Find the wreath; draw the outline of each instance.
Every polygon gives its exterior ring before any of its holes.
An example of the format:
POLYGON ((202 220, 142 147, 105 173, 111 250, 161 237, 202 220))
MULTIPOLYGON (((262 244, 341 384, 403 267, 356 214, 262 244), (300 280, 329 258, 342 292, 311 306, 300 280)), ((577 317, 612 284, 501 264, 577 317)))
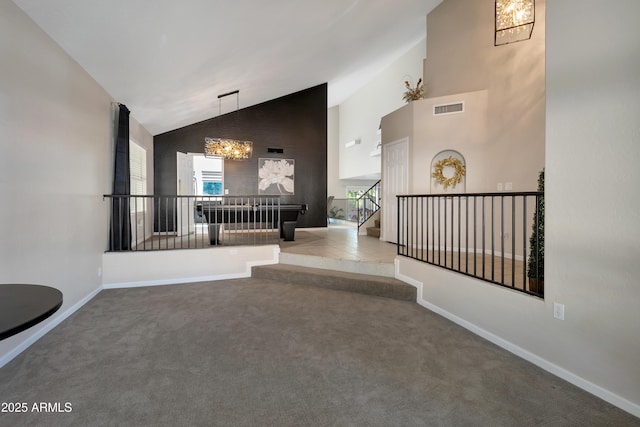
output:
POLYGON ((466 172, 465 167, 459 159, 450 156, 437 162, 434 167, 434 171, 431 176, 440 184, 444 186, 444 190, 450 187, 455 188, 456 185, 461 182, 466 172), (454 175, 452 177, 448 178, 444 176, 443 171, 445 167, 451 167, 455 169, 454 175))

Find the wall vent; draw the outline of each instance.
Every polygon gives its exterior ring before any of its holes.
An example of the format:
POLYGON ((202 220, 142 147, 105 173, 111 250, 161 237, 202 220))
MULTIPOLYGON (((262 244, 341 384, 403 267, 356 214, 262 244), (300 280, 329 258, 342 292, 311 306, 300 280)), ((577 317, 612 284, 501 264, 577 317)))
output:
POLYGON ((434 105, 433 116, 438 115, 449 114, 460 113, 464 112, 464 102, 459 102, 457 103, 448 104, 440 105, 434 105))

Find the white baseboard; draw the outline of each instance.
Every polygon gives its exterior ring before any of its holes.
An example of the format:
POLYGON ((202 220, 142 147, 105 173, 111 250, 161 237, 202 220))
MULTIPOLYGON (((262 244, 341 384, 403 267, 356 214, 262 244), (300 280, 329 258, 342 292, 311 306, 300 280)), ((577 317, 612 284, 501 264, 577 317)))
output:
POLYGON ((640 417, 640 405, 630 401, 606 389, 588 381, 583 378, 528 351, 445 310, 425 300, 423 294, 423 283, 411 277, 401 274, 399 270, 399 262, 395 259, 395 278, 417 287, 417 303, 423 307, 451 321, 485 339, 549 372, 625 411, 637 417, 640 417))
POLYGON ((34 343, 74 313, 97 295, 102 289, 102 287, 98 287, 84 298, 72 306, 55 316, 52 320, 45 324, 35 333, 31 335, 15 347, 8 353, 0 359, 0 368, 1 368, 12 360, 34 343))

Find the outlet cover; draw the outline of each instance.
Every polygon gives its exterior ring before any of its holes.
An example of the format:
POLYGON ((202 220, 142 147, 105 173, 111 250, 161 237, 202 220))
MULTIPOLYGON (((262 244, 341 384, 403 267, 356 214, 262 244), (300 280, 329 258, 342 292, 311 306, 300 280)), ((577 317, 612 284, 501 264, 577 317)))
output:
POLYGON ((564 320, 564 311, 565 307, 564 304, 562 304, 554 302, 554 318, 561 320, 564 320))

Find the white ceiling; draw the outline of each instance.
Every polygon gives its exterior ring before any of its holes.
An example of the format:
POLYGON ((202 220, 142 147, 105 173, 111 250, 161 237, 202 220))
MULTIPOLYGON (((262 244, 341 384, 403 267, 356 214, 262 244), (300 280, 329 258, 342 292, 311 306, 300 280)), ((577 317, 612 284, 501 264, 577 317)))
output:
MULTIPOLYGON (((238 89, 240 109, 323 83, 329 82, 329 106, 337 105, 426 36, 426 15, 443 0, 126 0, 94 1, 80 0, 13 0, 116 100, 127 105, 133 117, 154 135, 214 117, 219 113, 218 95, 238 89)), ((236 96, 223 97, 222 114, 236 109, 236 96)))

